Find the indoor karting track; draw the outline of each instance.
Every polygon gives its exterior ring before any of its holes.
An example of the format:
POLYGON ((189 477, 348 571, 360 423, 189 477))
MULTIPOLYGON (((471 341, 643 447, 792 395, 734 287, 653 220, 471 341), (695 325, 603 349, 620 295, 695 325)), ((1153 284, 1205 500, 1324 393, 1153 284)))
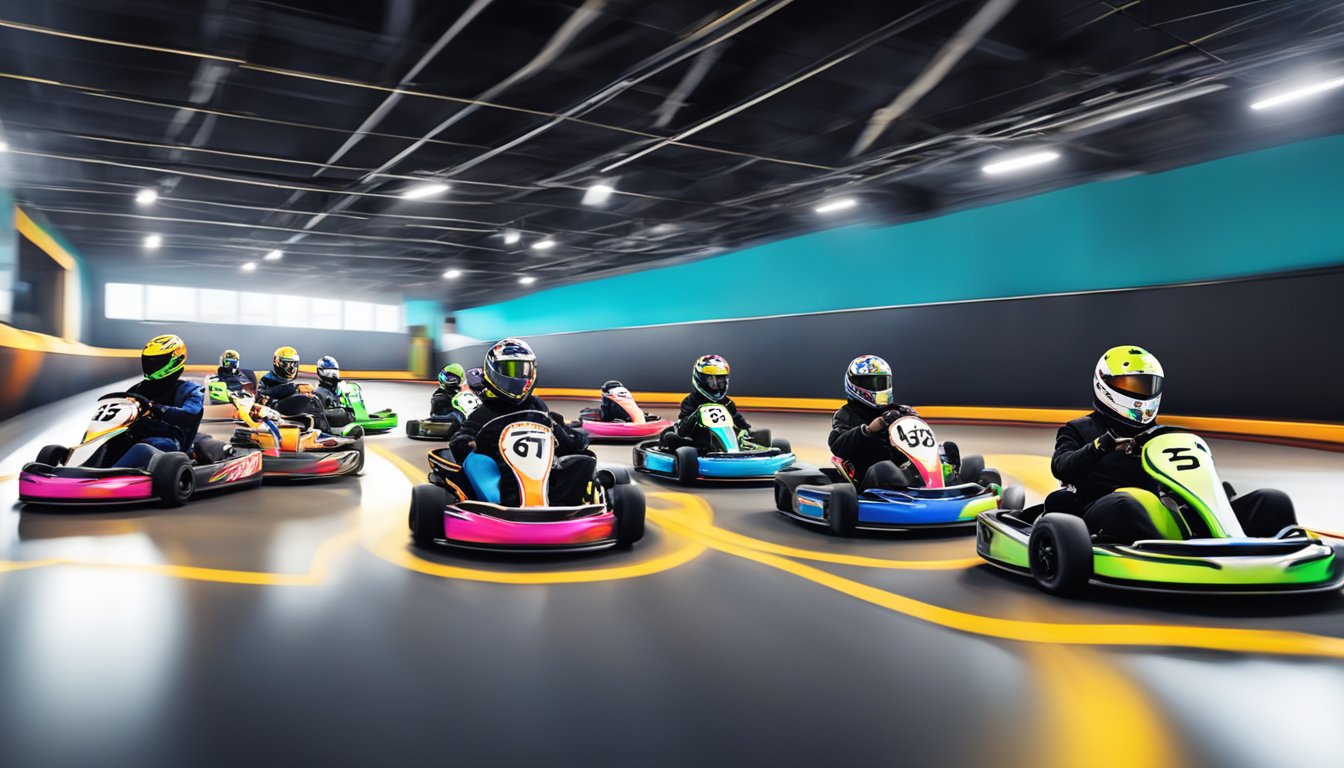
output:
MULTIPOLYGON (((410 487, 423 476, 425 444, 394 434, 372 437, 366 472, 358 479, 246 491, 204 500, 173 511, 150 509, 83 514, 26 512, 15 505, 15 472, 41 445, 77 437, 93 394, 50 405, 0 426, 9 455, 0 458, 0 764, 177 766, 198 763, 396 764, 425 763, 546 764, 565 754, 595 765, 728 763, 748 765, 866 764, 879 754, 900 765, 1344 765, 1336 730, 1344 707, 1344 597, 1176 600, 1100 593, 1078 602, 1047 598, 1026 580, 998 573, 975 559, 971 535, 893 536, 841 540, 781 518, 766 488, 682 489, 640 477, 649 498, 649 534, 635 549, 586 556, 523 558, 422 551, 411 545, 405 522, 410 487)), ((1344 454, 1215 439, 1219 470, 1241 490, 1274 484, 1293 495, 1305 525, 1344 530, 1344 454)), ((1046 459, 1054 436, 1048 429, 944 426, 938 431, 1025 484, 1035 499, 1051 487, 1046 459)), ((822 462, 828 419, 822 416, 755 413, 751 420, 791 439, 803 462, 822 462)), ((365 388, 368 402, 415 418, 426 408, 428 385, 372 383, 365 388)), ((629 464, 629 447, 598 447, 603 460, 629 464)), ((581 404, 555 402, 571 416, 581 404)))

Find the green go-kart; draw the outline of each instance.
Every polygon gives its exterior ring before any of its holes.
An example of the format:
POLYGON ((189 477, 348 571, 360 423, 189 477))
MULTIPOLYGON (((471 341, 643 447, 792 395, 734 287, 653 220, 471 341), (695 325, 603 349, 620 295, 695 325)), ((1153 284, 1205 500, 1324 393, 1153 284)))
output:
POLYGON ((342 407, 351 414, 353 424, 361 426, 365 432, 383 432, 396 428, 399 422, 397 414, 389 409, 385 409, 371 413, 363 401, 362 388, 358 383, 349 381, 341 381, 338 385, 338 393, 342 407))
POLYGON ((1270 537, 1246 536, 1230 502, 1231 487, 1222 482, 1215 468, 1209 447, 1199 436, 1177 428, 1157 426, 1137 436, 1130 449, 1140 453, 1143 468, 1160 486, 1157 495, 1141 489, 1124 489, 1143 504, 1164 538, 1126 543, 1109 543, 1092 538, 1081 516, 1039 505, 1024 510, 1021 493, 1006 494, 1000 508, 977 516, 977 553, 995 566, 1032 576, 1042 590, 1059 595, 1076 595, 1090 585, 1155 592, 1245 594, 1324 592, 1344 587, 1344 548, 1332 547, 1301 526, 1289 526, 1270 537))

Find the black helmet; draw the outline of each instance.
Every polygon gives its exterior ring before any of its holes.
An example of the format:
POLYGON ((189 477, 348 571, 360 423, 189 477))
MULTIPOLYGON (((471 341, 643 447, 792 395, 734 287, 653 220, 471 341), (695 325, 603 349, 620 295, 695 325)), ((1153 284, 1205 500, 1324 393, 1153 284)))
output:
POLYGON ((521 339, 506 338, 493 345, 485 355, 485 371, 484 382, 487 389, 497 397, 520 402, 529 396, 535 383, 536 373, 536 356, 528 344, 521 339))

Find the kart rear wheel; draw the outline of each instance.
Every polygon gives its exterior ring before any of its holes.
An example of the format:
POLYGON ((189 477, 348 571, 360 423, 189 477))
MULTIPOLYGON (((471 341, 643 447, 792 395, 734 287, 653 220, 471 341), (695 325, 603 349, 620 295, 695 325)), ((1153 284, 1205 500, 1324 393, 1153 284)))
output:
POLYGON ((827 519, 832 532, 836 535, 843 536, 849 536, 853 534, 856 528, 858 520, 858 507, 857 492, 854 486, 848 483, 832 485, 829 499, 827 505, 827 519))
POLYGON ((681 446, 676 449, 674 466, 679 484, 684 485, 693 485, 699 476, 698 453, 694 446, 681 446))
POLYGON ((1028 543, 1028 557, 1032 574, 1041 590, 1066 597, 1078 594, 1086 587, 1093 573, 1093 555, 1090 535, 1082 518, 1064 513, 1048 513, 1040 518, 1033 527, 1028 543))
POLYGON ((981 472, 977 482, 988 489, 992 485, 997 485, 1002 487, 1003 482, 1001 473, 993 469, 986 469, 981 472))
POLYGON ((365 462, 365 449, 363 437, 361 436, 354 441, 353 449, 358 451, 358 461, 354 471, 350 474, 358 475, 362 472, 365 462))
POLYGON ((792 453, 791 444, 787 439, 779 438, 781 439, 773 439, 769 445, 778 450, 780 454, 787 454, 792 453))
POLYGON ((147 468, 151 476, 151 486, 154 494, 168 507, 179 507, 191 498, 195 490, 195 475, 190 461, 185 454, 173 452, 155 454, 151 459, 147 468))
POLYGON ((645 530, 645 516, 646 506, 643 491, 638 486, 631 484, 622 484, 611 488, 608 492, 608 498, 616 518, 616 536, 618 546, 629 546, 643 538, 645 530))
POLYGON ((57 445, 46 445, 39 452, 36 459, 36 463, 54 467, 59 466, 64 463, 70 453, 68 447, 57 445))
POLYGON ((405 424, 406 435, 413 438, 419 436, 419 426, 420 422, 417 420, 408 420, 405 424))
POLYGON ((979 455, 970 455, 961 457, 961 463, 957 475, 957 479, 958 483, 978 483, 982 474, 986 471, 983 456, 979 455))
POLYGON ((444 511, 450 500, 450 496, 447 490, 436 485, 418 485, 413 489, 409 516, 409 524, 414 542, 421 546, 432 546, 437 538, 442 538, 444 534, 444 511))

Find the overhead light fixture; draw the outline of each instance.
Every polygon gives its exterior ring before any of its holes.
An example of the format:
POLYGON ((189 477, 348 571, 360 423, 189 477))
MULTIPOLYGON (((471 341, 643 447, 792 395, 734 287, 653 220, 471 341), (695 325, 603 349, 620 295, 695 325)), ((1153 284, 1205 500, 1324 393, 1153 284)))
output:
POLYGON ((146 236, 143 243, 145 248, 152 250, 158 249, 162 243, 162 237, 158 234, 151 234, 146 236))
POLYGON ((10 146, 4 141, 0 141, 0 152, 7 152, 10 146))
POLYGON ((140 205, 151 205, 157 201, 159 195, 156 190, 150 188, 146 188, 138 191, 135 196, 135 202, 140 205))
POLYGON ((1344 86, 1344 76, 1306 86, 1278 94, 1251 104, 1250 108, 1257 111, 1274 107, 1302 99, 1344 86))
POLYGON ((581 202, 583 205, 594 206, 604 205, 615 191, 613 187, 607 184, 596 184, 589 187, 585 192, 581 202))
POLYGON ((1011 172, 1052 162, 1060 157, 1060 153, 1050 150, 1043 150, 1019 155, 984 165, 982 169, 986 175, 995 175, 1011 172))
POLYGON ((537 278, 533 276, 521 276, 518 282, 523 285, 529 285, 534 283, 537 278))
POLYGON ((400 196, 405 199, 421 199, 440 194, 449 190, 450 186, 447 184, 439 182, 430 182, 408 188, 402 192, 400 196))
POLYGON ((246 262, 241 265, 241 270, 249 272, 254 271, 258 268, 256 262, 246 262))
POLYGON ((521 239, 521 233, 515 230, 505 230, 503 237, 504 243, 507 245, 513 245, 518 243, 521 239))
POLYGON ((857 201, 852 198, 843 198, 824 203, 814 208, 815 213, 825 214, 843 210, 857 206, 857 201))
POLYGON ((460 278, 463 272, 459 269, 451 269, 443 272, 443 278, 453 280, 460 278))
POLYGON ((281 249, 273 249, 264 255, 264 260, 273 261, 279 260, 283 257, 284 253, 281 249))
POLYGON ((548 238, 535 242, 531 247, 537 250, 547 250, 555 246, 556 242, 549 238, 548 238))

